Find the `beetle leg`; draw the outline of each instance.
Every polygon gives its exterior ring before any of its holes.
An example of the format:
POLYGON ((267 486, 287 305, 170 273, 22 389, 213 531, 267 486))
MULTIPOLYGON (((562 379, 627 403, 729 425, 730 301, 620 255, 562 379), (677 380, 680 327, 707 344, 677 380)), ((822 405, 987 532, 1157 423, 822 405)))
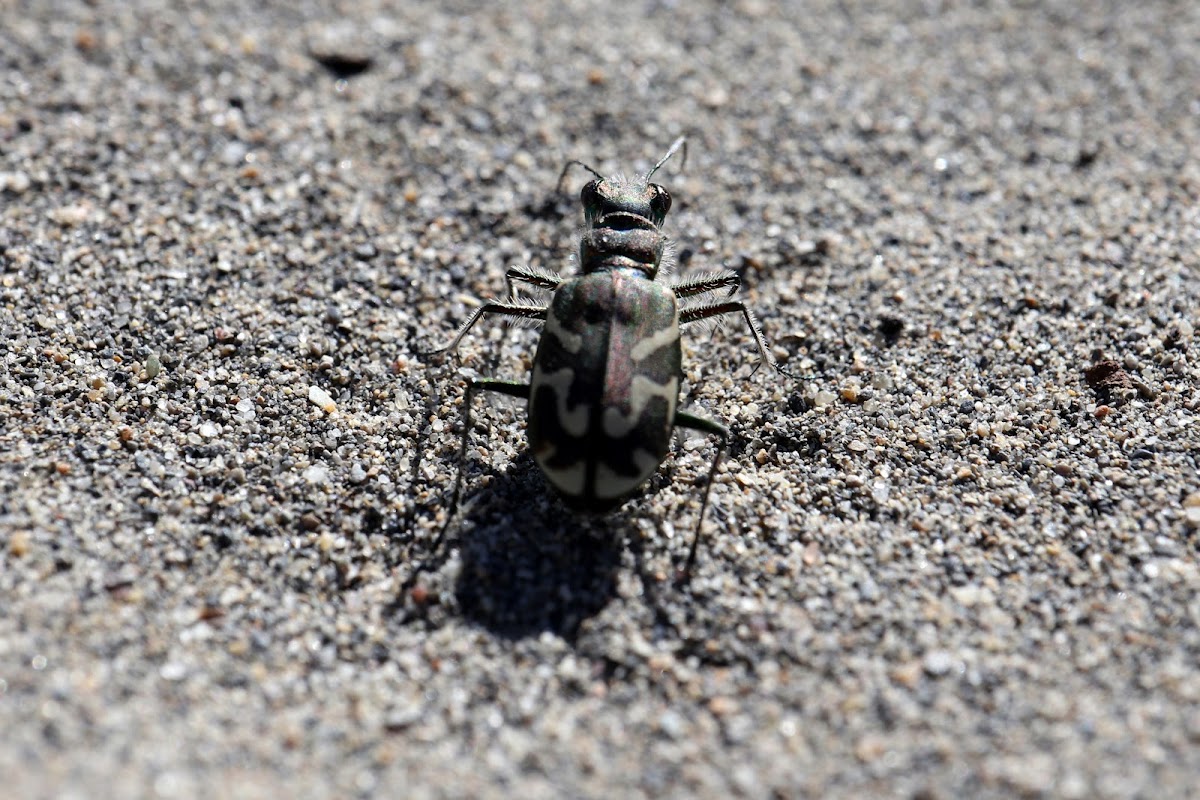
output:
POLYGON ((475 311, 458 330, 450 342, 445 346, 422 354, 428 356, 438 355, 455 349, 466 334, 483 315, 494 314, 525 319, 544 320, 546 315, 546 306, 539 304, 530 304, 518 302, 509 302, 489 301, 475 311))
POLYGON ((531 387, 527 384, 491 379, 469 379, 463 401, 463 428, 458 456, 457 474, 452 492, 447 519, 431 548, 431 552, 436 553, 440 547, 447 531, 457 512, 465 470, 467 448, 472 422, 472 406, 475 394, 479 391, 494 391, 522 399, 528 399, 531 387))
POLYGON ((682 309, 680 313, 680 325, 729 313, 741 313, 754 339, 762 360, 778 372, 789 377, 795 377, 778 363, 768 349, 763 335, 753 314, 745 304, 739 301, 723 301, 682 309))
POLYGON ((723 271, 700 274, 675 284, 671 287, 676 297, 680 299, 704 294, 722 289, 729 288, 725 298, 732 297, 739 287, 741 282, 740 276, 732 272, 723 271))
POLYGON ((509 298, 515 298, 515 283, 520 282, 529 284, 547 290, 556 290, 566 279, 562 276, 553 272, 530 266, 517 266, 509 269, 506 274, 506 280, 508 287, 508 294, 509 298))
POLYGON ((531 385, 509 381, 490 379, 469 379, 463 401, 463 427, 458 460, 458 469, 450 504, 450 518, 456 513, 463 479, 468 439, 471 428, 472 404, 475 394, 479 391, 493 391, 528 401, 531 385))
POLYGON ((398 592, 399 603, 404 603, 421 576, 442 550, 449 529, 456 515, 463 479, 468 438, 471 428, 471 409, 475 393, 479 391, 493 391, 524 399, 528 398, 530 391, 530 385, 507 381, 488 379, 469 379, 463 402, 463 418, 464 424, 458 456, 457 473, 446 520, 437 534, 428 551, 430 555, 415 567, 398 592))
POLYGON ((722 457, 728 447, 729 429, 718 422, 676 410, 673 426, 696 430, 719 438, 717 449, 709 469, 696 529, 683 572, 684 580, 690 579, 691 571, 695 561, 701 534, 701 530, 716 472, 722 457))

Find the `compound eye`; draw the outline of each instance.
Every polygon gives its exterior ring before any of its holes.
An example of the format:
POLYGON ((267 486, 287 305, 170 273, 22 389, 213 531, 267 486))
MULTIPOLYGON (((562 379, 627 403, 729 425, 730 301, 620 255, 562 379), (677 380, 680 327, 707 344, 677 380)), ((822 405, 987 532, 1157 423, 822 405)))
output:
POLYGON ((658 217, 665 217, 671 207, 672 201, 670 194, 665 188, 657 184, 651 184, 651 188, 654 194, 651 200, 651 209, 658 217))
POLYGON ((594 179, 583 186, 580 195, 581 201, 586 209, 594 205, 598 196, 598 188, 599 180, 594 179))

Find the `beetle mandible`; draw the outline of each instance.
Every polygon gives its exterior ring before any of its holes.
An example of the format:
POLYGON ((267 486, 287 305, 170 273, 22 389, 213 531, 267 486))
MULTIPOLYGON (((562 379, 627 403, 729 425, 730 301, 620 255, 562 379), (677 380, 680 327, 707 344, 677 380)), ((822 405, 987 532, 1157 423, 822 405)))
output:
POLYGON ((728 445, 729 431, 723 424, 678 409, 682 372, 680 326, 730 313, 742 315, 763 361, 782 374, 788 374, 771 355, 752 313, 743 302, 730 299, 741 283, 738 274, 725 271, 692 276, 669 285, 656 280, 669 242, 660 229, 672 204, 668 190, 649 179, 680 148, 686 163, 685 138, 680 137, 643 177, 605 177, 581 161, 568 161, 559 177, 559 190, 571 166, 581 166, 594 176, 580 191, 585 223, 577 255, 582 274, 571 279, 536 267, 513 267, 506 272, 509 299, 489 301, 474 311, 440 353, 453 350, 481 317, 492 314, 544 323, 528 383, 479 378, 469 379, 463 403, 464 427, 449 515, 454 516, 460 498, 474 395, 484 390, 527 400, 527 439, 537 465, 568 506, 588 512, 605 512, 621 504, 651 477, 667 456, 674 428, 693 429, 718 438, 717 448, 709 468, 697 524, 684 569, 688 576, 694 563, 715 472, 728 445), (518 300, 514 284, 519 282, 552 292, 549 305, 518 300), (723 299, 682 306, 679 301, 709 295, 726 289, 723 299))

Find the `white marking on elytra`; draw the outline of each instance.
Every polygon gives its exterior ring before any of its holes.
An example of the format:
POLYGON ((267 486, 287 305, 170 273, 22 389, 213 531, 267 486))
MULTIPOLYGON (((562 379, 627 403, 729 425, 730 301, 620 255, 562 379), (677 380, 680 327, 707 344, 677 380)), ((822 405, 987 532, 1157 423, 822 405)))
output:
POLYGON ((535 370, 531 383, 533 392, 537 392, 542 386, 548 387, 555 395, 557 409, 556 416, 566 433, 575 438, 581 438, 586 434, 591 407, 584 403, 580 403, 573 409, 567 409, 569 389, 575 377, 574 369, 566 367, 550 374, 535 370))
POLYGON ((649 451, 643 448, 636 448, 632 454, 632 459, 638 467, 640 474, 648 476, 656 470, 660 462, 656 456, 649 451))
POLYGON ((619 473, 611 469, 603 463, 597 463, 594 489, 595 497, 602 499, 611 499, 623 496, 634 490, 658 467, 659 461, 653 454, 642 448, 637 448, 630 454, 638 473, 632 476, 619 473))
POLYGON ((550 334, 557 338, 564 350, 572 354, 577 354, 581 351, 583 344, 583 336, 568 330, 562 325, 556 314, 552 312, 547 315, 545 325, 544 334, 550 334))
POLYGON ((676 324, 665 327, 638 342, 630 351, 631 360, 638 362, 643 360, 661 348, 669 345, 679 339, 678 326, 678 313, 676 313, 676 324))
POLYGON ((611 406, 605 409, 602 419, 604 433, 611 438, 623 438, 633 430, 651 399, 655 397, 662 397, 666 400, 668 416, 673 413, 675 402, 678 396, 678 378, 673 376, 664 384, 659 384, 644 376, 638 375, 633 378, 630 388, 630 413, 626 416, 617 408, 611 406))
POLYGON ((539 465, 550 481, 561 491, 569 495, 578 497, 583 495, 586 471, 586 463, 582 460, 564 467, 552 465, 539 461, 539 465))

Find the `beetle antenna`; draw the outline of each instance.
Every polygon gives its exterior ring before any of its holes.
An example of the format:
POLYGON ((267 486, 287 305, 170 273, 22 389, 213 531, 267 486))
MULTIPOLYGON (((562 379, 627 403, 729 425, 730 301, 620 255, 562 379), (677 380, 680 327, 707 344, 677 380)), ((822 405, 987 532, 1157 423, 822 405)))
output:
POLYGON ((599 180, 604 180, 604 176, 585 163, 574 159, 567 162, 564 167, 557 182, 555 192, 560 193, 562 189, 562 184, 572 166, 579 166, 591 173, 599 180))
POLYGON ((681 171, 686 164, 687 155, 686 138, 681 136, 673 142, 667 153, 654 165, 645 176, 644 180, 648 182, 651 176, 676 152, 682 148, 683 153, 680 167, 681 171))

